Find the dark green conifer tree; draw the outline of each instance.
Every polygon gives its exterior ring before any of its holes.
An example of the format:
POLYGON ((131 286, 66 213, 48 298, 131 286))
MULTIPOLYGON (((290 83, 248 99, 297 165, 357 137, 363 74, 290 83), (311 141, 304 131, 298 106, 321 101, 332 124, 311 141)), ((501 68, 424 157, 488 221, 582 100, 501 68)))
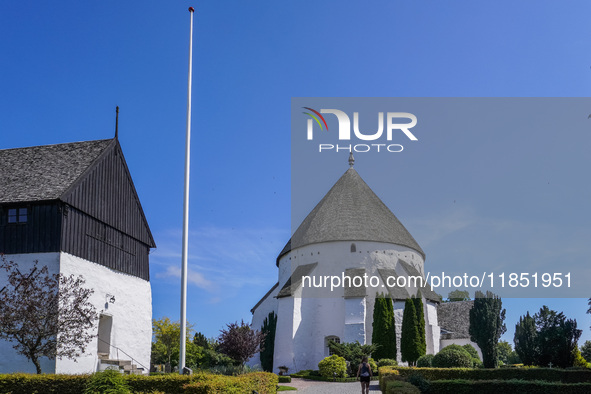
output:
POLYGON ((265 335, 263 341, 261 348, 260 355, 261 366, 265 372, 273 372, 273 367, 274 345, 276 328, 277 320, 277 316, 274 312, 270 312, 267 318, 265 318, 261 331, 265 335))
POLYGON ((418 326, 416 310, 414 301, 407 297, 405 304, 402 326, 401 349, 402 360, 407 362, 411 365, 414 365, 416 361, 420 356, 419 350, 420 336, 418 326))
POLYGON ((498 352, 497 348, 499 339, 502 334, 506 332, 506 327, 504 323, 505 315, 505 311, 502 307, 502 302, 500 298, 488 290, 485 296, 481 291, 477 291, 475 295, 474 305, 469 314, 470 325, 469 330, 471 341, 475 342, 480 347, 482 354, 484 368, 496 368, 498 365, 498 352))
POLYGON ((391 298, 380 294, 378 294, 375 299, 373 319, 372 344, 377 345, 377 349, 373 352, 372 357, 376 360, 387 358, 391 358, 395 359, 397 350, 396 343, 395 322, 394 317, 393 306, 391 298))
POLYGON ((419 340, 418 347, 419 357, 426 354, 426 333, 424 315, 423 305, 421 292, 419 290, 416 297, 413 300, 415 308, 417 319, 417 325, 419 333, 419 340))

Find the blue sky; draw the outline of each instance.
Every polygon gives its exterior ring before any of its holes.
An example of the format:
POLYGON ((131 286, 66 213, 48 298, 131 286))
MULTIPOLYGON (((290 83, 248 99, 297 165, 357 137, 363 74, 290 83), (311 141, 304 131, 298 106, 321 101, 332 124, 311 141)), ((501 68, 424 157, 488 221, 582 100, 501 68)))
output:
MULTIPOLYGON (((291 222, 290 98, 294 97, 587 97, 591 91, 591 32, 587 23, 591 4, 575 0, 566 7, 554 1, 477 3, 472 1, 428 2, 377 1, 366 4, 350 1, 263 1, 157 2, 27 2, 1 2, 0 8, 0 147, 7 148, 107 138, 114 136, 114 106, 120 105, 120 141, 158 247, 151 256, 154 317, 179 318, 179 280, 189 15, 188 6, 195 6, 190 262, 188 317, 206 336, 216 336, 225 323, 250 318, 250 309, 276 280, 275 258, 289 237, 291 222)), ((507 338, 511 340, 516 319, 528 310, 535 313, 544 303, 578 320, 584 339, 591 339, 585 299, 508 300, 507 338)), ((421 205, 390 206, 421 244, 430 242, 419 238, 421 205)), ((552 156, 558 161, 568 158, 570 151, 558 149, 552 156)), ((454 219, 476 220, 469 209, 454 219)), ((460 161, 450 156, 449 168, 458 168, 460 161)), ((455 223, 443 214, 430 219, 455 223)), ((427 251, 427 265, 439 258, 427 251)), ((326 175, 336 181, 341 172, 326 175)))

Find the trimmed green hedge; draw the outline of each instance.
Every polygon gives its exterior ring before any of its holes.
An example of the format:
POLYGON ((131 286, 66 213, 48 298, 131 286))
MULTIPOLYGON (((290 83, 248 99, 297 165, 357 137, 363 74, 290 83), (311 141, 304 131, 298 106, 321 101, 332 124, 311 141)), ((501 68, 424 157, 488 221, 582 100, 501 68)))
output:
POLYGON ((278 382, 281 383, 290 383, 291 381, 291 376, 278 376, 278 382))
POLYGON ((37 393, 50 394, 79 394, 84 392, 90 375, 67 375, 45 374, 38 375, 32 374, 24 374, 19 373, 15 374, 0 374, 0 393, 25 394, 37 393))
POLYGON ((388 394, 419 394, 422 392, 418 388, 411 384, 406 382, 393 380, 386 383, 386 391, 382 390, 383 393, 388 394))
POLYGON ((551 382, 535 380, 520 380, 516 379, 506 380, 479 380, 473 381, 456 379, 458 380, 438 380, 430 382, 428 393, 447 394, 470 394, 474 393, 485 394, 512 393, 529 394, 546 394, 550 393, 571 394, 587 394, 591 392, 591 383, 574 383, 568 384, 557 382, 551 382))
POLYGON ((525 368, 508 368, 486 369, 458 368, 423 368, 401 367, 380 367, 380 375, 387 374, 391 371, 397 371, 401 379, 406 379, 414 374, 418 374, 431 381, 440 380, 452 380, 456 379, 475 380, 508 380, 512 379, 527 380, 540 380, 552 382, 572 383, 591 382, 591 369, 525 368))
POLYGON ((379 383, 381 391, 384 393, 386 392, 387 384, 392 381, 402 381, 398 370, 393 367, 387 366, 378 368, 379 374, 379 383))
POLYGON ((278 378, 275 374, 263 372, 257 372, 238 376, 231 376, 215 375, 208 379, 195 383, 188 384, 184 386, 185 393, 190 394, 251 394, 254 390, 260 394, 274 394, 277 390, 278 378))
POLYGON ((212 374, 201 373, 197 373, 193 375, 166 374, 150 376, 136 375, 126 375, 125 378, 132 392, 141 392, 160 391, 169 394, 183 394, 184 390, 183 387, 187 384, 204 380, 208 378, 212 374))
MULTIPOLYGON (((277 375, 271 373, 257 372, 234 377, 201 373, 190 376, 173 374, 153 376, 125 375, 124 377, 132 393, 150 393, 159 392, 169 394, 198 393, 251 393, 253 389, 261 394, 268 393, 275 393, 278 380, 277 375)), ((64 375, 0 374, 0 394, 10 393, 15 394, 78 394, 83 393, 92 375, 64 375)))

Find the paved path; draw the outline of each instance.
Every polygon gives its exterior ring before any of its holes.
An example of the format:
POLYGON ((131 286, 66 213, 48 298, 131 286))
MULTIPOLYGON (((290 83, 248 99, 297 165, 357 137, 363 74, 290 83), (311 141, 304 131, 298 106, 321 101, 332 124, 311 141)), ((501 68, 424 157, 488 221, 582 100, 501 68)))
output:
MULTIPOLYGON (((300 393, 309 394, 361 394, 361 386, 359 382, 341 383, 324 382, 300 379, 301 378, 292 378, 291 383, 279 384, 295 387, 299 390, 297 391, 293 391, 294 394, 300 393)), ((380 393, 378 381, 372 381, 370 385, 370 393, 380 393)))

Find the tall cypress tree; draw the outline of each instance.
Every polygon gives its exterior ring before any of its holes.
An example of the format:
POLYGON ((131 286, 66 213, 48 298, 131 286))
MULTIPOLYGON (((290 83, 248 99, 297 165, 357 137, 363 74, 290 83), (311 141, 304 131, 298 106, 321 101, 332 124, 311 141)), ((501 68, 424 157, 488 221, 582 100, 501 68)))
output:
POLYGON ((515 351, 519 356, 524 365, 533 365, 536 363, 538 355, 537 343, 537 333, 534 318, 529 315, 529 310, 526 315, 520 317, 518 325, 516 324, 514 337, 515 351))
POLYGON ((412 366, 420 356, 419 347, 420 337, 417 319, 417 315, 414 301, 407 297, 405 304, 402 326, 401 349, 402 360, 407 362, 412 366))
POLYGON ((504 323, 505 315, 505 311, 502 307, 502 302, 500 298, 488 290, 486 296, 478 290, 475 295, 474 305, 470 312, 469 316, 470 324, 469 331, 472 341, 478 344, 482 352, 483 364, 485 368, 496 368, 498 365, 498 354, 497 347, 500 336, 506 331, 506 327, 504 323))
POLYGON ((262 344, 262 348, 260 352, 260 356, 261 366, 264 371, 271 372, 273 371, 273 367, 274 345, 276 328, 277 320, 277 315, 272 311, 264 321, 261 331, 265 336, 262 344))
POLYGON ((373 352, 372 357, 377 360, 388 358, 395 359, 397 350, 396 347, 396 338, 394 314, 392 300, 388 297, 378 294, 375 299, 373 318, 372 345, 378 345, 377 349, 373 352))
POLYGON ((426 334, 423 305, 421 292, 419 290, 416 297, 413 300, 416 314, 417 318, 417 326, 419 334, 417 349, 419 354, 419 357, 426 354, 426 334))

